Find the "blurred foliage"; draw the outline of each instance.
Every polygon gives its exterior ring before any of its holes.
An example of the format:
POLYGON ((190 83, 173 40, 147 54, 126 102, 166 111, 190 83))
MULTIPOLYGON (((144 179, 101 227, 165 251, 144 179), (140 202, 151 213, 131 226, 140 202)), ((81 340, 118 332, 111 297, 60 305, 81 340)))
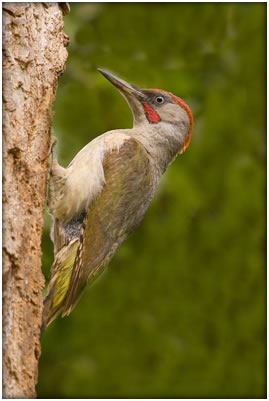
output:
MULTIPOLYGON (((66 72, 61 78, 55 104, 54 128, 59 140, 58 149, 60 162, 66 166, 79 150, 93 138, 111 129, 132 127, 132 117, 127 105, 117 90, 96 71, 97 67, 107 68, 137 86, 168 90, 185 99, 193 110, 195 123, 192 142, 187 152, 176 160, 166 173, 142 225, 120 248, 102 279, 86 291, 70 317, 56 320, 43 336, 39 375, 38 393, 41 398, 103 397, 266 398, 265 258, 266 180, 266 38, 266 3, 117 3, 113 4, 71 3, 71 13, 65 19, 65 30, 70 37, 69 56, 66 72)), ((49 234, 50 220, 47 216, 43 241, 43 266, 47 278, 53 255, 49 234)))

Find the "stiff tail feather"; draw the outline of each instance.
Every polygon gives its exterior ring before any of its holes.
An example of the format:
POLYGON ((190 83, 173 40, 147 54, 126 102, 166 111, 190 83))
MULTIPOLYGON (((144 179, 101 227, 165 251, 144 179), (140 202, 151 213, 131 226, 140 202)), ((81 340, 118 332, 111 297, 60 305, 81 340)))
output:
POLYGON ((48 289, 48 294, 44 300, 44 305, 42 318, 41 331, 41 335, 47 327, 57 316, 63 309, 65 297, 70 284, 70 280, 75 259, 78 247, 78 240, 76 240, 71 242, 68 246, 62 248, 57 254, 53 265, 51 271, 51 278, 48 289))

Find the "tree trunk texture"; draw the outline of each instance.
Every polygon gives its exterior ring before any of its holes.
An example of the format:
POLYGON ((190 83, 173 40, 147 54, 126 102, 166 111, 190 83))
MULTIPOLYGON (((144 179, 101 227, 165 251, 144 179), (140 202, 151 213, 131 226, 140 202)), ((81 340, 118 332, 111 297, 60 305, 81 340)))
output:
POLYGON ((3 384, 3 398, 34 398, 38 372, 38 361, 40 354, 40 330, 42 307, 42 292, 44 280, 41 270, 41 240, 45 200, 52 117, 52 107, 57 87, 58 77, 63 73, 67 56, 68 39, 63 30, 63 14, 68 8, 67 3, 31 3, 3 3, 3 175, 3 384))

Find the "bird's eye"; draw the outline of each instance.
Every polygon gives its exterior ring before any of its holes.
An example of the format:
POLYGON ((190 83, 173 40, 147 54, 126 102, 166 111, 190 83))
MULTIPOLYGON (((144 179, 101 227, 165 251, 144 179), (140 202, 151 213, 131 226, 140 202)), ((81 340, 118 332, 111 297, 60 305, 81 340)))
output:
POLYGON ((155 99, 155 101, 157 104, 161 104, 164 103, 164 99, 165 101, 164 97, 159 95, 159 97, 158 95, 155 99))

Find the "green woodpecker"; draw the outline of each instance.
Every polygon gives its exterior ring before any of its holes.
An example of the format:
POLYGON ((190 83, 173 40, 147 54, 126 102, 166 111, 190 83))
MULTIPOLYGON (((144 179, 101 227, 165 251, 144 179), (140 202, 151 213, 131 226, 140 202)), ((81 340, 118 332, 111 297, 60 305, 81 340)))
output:
POLYGON ((58 314, 69 315, 86 285, 92 283, 102 272, 124 240, 135 230, 142 220, 148 208, 161 177, 171 162, 188 147, 192 133, 193 119, 191 110, 183 100, 168 92, 157 89, 140 89, 120 79, 108 72, 98 69, 102 74, 118 89, 127 101, 132 111, 134 120, 133 128, 109 131, 90 142, 77 154, 67 168, 60 167, 54 155, 52 159, 49 186, 49 194, 48 209, 53 218, 52 237, 54 244, 54 261, 51 271, 51 277, 48 287, 48 294, 44 302, 42 333, 58 314))

